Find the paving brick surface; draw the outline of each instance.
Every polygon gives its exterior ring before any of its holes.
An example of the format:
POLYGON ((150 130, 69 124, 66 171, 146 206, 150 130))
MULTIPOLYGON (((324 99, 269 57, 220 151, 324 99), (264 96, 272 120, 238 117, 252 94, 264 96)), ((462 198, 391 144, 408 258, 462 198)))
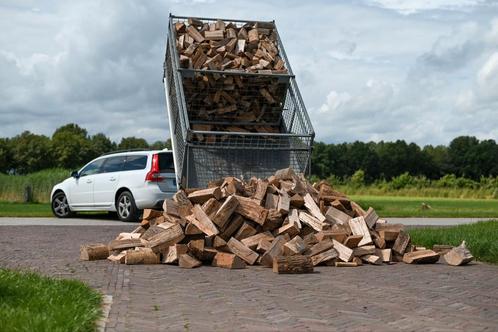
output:
POLYGON ((255 267, 243 270, 228 270, 203 266, 199 269, 187 270, 165 265, 131 266, 115 264, 106 261, 78 262, 79 245, 92 242, 107 242, 119 232, 130 230, 130 226, 0 226, 0 267, 36 270, 46 275, 80 279, 102 292, 114 296, 106 331, 370 331, 498 331, 498 266, 475 264, 464 267, 451 267, 442 264, 418 265, 365 266, 357 268, 340 268, 320 267, 315 274, 299 275, 276 275, 270 269, 255 267))

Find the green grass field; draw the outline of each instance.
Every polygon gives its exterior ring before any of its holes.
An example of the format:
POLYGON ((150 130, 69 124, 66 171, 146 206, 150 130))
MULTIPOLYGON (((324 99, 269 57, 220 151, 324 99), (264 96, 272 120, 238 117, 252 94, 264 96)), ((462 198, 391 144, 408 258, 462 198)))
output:
POLYGON ((27 204, 19 203, 4 202, 0 202, 0 217, 52 217, 53 215, 49 204, 43 203, 31 203, 27 204))
POLYGON ((476 259, 480 261, 498 264, 498 221, 494 221, 480 222, 479 223, 455 226, 451 227, 433 228, 420 228, 408 230, 411 237, 412 243, 430 248, 435 244, 447 244, 457 246, 464 240, 467 242, 467 246, 476 259))
POLYGON ((101 295, 81 282, 73 280, 60 280, 40 276, 34 273, 19 272, 0 269, 0 331, 94 331, 96 321, 101 314, 100 304, 101 300, 101 295))
POLYGON ((380 217, 465 217, 494 218, 498 217, 498 200, 488 199, 465 199, 443 198, 428 198, 406 197, 380 196, 352 196, 350 197, 366 209, 370 206, 374 208, 380 217), (421 209, 423 203, 429 205, 431 209, 421 209))
MULTIPOLYGON (((464 217, 487 218, 498 218, 498 200, 459 199, 443 198, 424 198, 402 197, 376 196, 352 196, 351 198, 357 202, 366 209, 371 205, 381 217, 464 217), (423 202, 432 208, 425 210, 421 208, 423 202)), ((49 204, 43 203, 28 204, 18 203, 0 202, 0 217, 51 217, 52 213, 49 204)))

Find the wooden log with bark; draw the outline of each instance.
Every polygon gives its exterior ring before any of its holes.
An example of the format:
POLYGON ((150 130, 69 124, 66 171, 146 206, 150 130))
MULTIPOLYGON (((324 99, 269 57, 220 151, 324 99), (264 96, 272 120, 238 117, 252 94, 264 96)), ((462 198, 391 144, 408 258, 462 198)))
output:
POLYGON ((80 260, 84 260, 88 261, 99 260, 107 259, 109 256, 109 248, 107 245, 99 243, 100 244, 96 244, 82 245, 80 248, 80 260))

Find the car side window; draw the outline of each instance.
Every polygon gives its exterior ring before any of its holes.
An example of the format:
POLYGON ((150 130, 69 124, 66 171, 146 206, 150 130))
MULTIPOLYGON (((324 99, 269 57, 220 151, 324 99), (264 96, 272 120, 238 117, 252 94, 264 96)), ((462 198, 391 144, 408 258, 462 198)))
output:
POLYGON ((103 163, 104 159, 99 159, 89 164, 80 172, 79 176, 82 177, 89 175, 97 174, 101 172, 101 167, 103 163))
POLYGON ((147 162, 147 156, 145 155, 128 155, 127 157, 126 155, 126 160, 124 166, 124 171, 136 170, 140 170, 145 169, 147 162))
POLYGON ((104 163, 102 167, 103 171, 102 172, 104 173, 108 173, 122 171, 124 166, 125 156, 115 156, 117 157, 112 157, 106 158, 104 163))

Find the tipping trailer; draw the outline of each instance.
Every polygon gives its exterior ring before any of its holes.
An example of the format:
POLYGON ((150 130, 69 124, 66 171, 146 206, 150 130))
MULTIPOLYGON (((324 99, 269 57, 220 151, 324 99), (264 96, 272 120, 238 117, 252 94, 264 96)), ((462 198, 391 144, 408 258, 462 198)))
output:
MULTIPOLYGON (((309 172, 314 132, 289 62, 274 22, 261 22, 266 25, 272 23, 274 27, 279 54, 284 62, 287 73, 248 72, 234 70, 224 71, 218 70, 185 68, 180 65, 180 57, 177 48, 176 23, 181 22, 187 24, 189 17, 170 15, 163 78, 178 187, 186 188, 206 187, 208 182, 231 176, 247 179, 253 176, 260 178, 268 177, 279 169, 291 167, 297 172, 305 173, 309 172), (277 105, 268 108, 264 116, 264 122, 252 121, 242 123, 213 116, 199 118, 196 114, 204 106, 195 101, 195 97, 210 92, 205 89, 193 91, 190 82, 199 77, 208 80, 215 76, 226 78, 231 76, 243 79, 246 86, 257 87, 267 81, 278 85, 277 92, 281 98, 277 105), (278 128, 278 132, 245 131, 239 132, 220 130, 199 130, 199 125, 213 123, 219 125, 240 125, 257 127, 269 124, 278 128), (209 136, 210 139, 200 140, 196 138, 209 136)), ((253 21, 196 17, 194 19, 211 24, 219 20, 230 22, 237 27, 254 25, 259 21, 253 21)), ((240 90, 235 92, 242 95, 246 92, 243 87, 231 88, 240 90)), ((261 96, 248 96, 256 99, 261 96)))

